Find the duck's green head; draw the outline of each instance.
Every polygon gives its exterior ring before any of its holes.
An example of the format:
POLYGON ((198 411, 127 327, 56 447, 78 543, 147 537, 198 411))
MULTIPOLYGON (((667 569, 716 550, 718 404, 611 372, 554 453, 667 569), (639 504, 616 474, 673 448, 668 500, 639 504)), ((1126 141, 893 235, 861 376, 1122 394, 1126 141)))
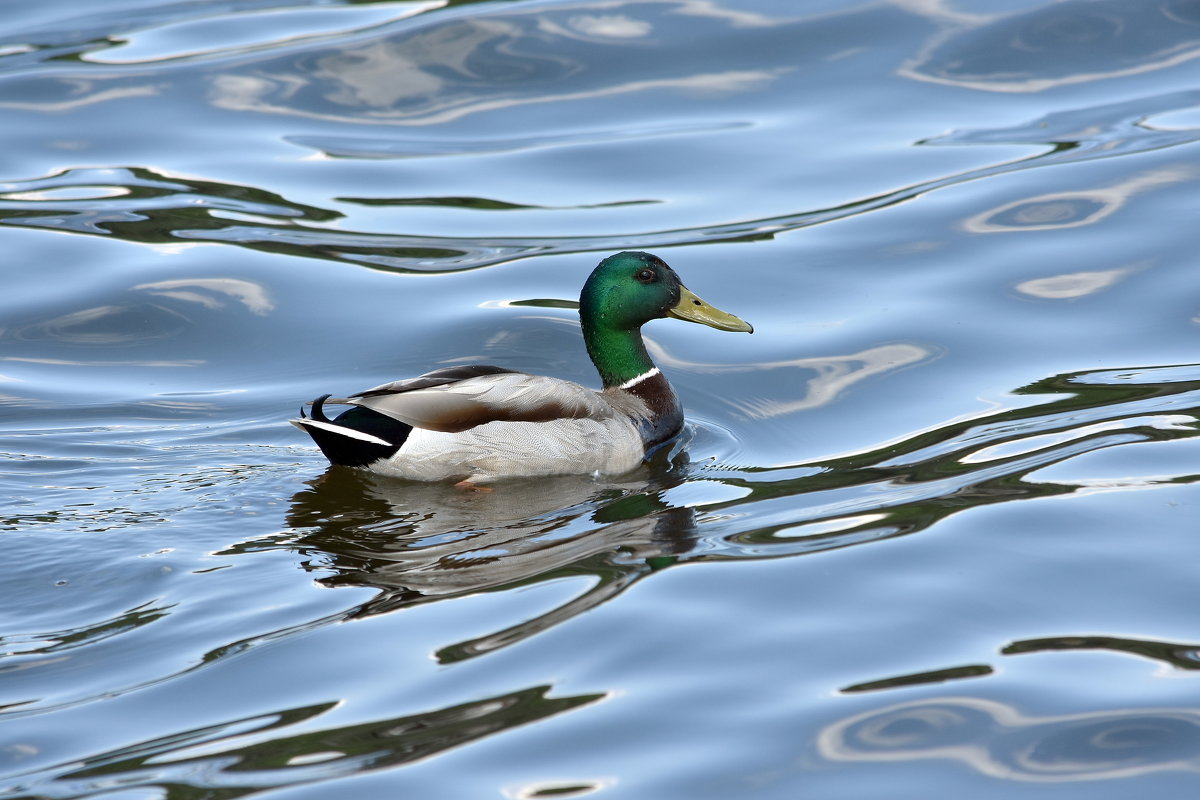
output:
POLYGON ((658 257, 645 252, 625 251, 602 260, 585 283, 580 298, 581 318, 585 328, 595 327, 618 331, 634 331, 650 320, 666 317, 672 317, 728 331, 753 332, 752 326, 737 317, 709 305, 686 288, 673 269, 658 257))

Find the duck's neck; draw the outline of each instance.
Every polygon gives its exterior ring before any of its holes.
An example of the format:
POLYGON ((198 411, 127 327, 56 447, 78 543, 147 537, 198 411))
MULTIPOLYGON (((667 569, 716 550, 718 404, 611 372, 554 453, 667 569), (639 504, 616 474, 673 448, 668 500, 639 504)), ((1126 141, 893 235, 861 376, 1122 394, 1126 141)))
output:
POLYGON ((637 420, 637 426, 647 453, 676 436, 682 428, 683 416, 679 402, 668 380, 657 368, 648 355, 639 329, 627 330, 614 330, 584 319, 582 326, 588 352, 601 376, 605 390, 621 390, 633 395, 645 403, 647 415, 637 420))
POLYGON ((648 355, 639 329, 625 330, 608 327, 587 319, 581 319, 582 329, 588 354, 599 372, 605 388, 628 388, 649 374, 656 371, 656 367, 648 355))

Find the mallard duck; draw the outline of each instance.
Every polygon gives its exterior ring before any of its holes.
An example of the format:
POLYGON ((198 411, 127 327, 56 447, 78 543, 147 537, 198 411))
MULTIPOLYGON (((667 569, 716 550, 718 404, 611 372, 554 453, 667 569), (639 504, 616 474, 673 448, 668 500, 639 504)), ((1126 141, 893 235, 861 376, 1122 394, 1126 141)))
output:
POLYGON ((309 434, 331 463, 407 479, 434 481, 456 479, 466 487, 505 477, 582 473, 620 474, 636 467, 652 451, 681 433, 683 413, 673 388, 648 355, 640 332, 644 322, 669 316, 727 331, 753 332, 751 325, 702 301, 682 284, 674 270, 658 257, 645 252, 621 252, 602 260, 586 281, 580 296, 580 318, 585 347, 604 384, 599 392, 570 381, 482 365, 448 367, 336 399, 326 394, 313 401, 311 415, 289 421, 309 434), (347 404, 351 407, 331 421, 322 410, 326 403, 347 404))

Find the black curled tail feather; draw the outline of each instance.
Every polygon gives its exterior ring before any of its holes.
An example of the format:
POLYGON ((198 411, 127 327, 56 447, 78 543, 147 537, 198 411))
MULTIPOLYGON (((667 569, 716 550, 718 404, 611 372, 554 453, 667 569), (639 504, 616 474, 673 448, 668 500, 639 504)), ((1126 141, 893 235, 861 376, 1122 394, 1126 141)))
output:
POLYGON ((327 393, 319 397, 312 401, 312 412, 311 417, 315 420, 325 422, 330 422, 323 410, 323 403, 332 395, 327 393))

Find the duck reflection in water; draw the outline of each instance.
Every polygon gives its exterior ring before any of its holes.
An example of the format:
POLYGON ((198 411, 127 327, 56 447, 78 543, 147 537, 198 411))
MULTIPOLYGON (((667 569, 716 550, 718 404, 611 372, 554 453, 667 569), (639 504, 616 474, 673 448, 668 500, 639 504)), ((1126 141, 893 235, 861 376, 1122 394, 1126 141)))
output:
POLYGON ((333 467, 293 497, 287 524, 294 529, 310 531, 293 544, 306 557, 304 568, 334 574, 318 579, 325 587, 360 586, 378 589, 380 594, 349 612, 348 617, 372 615, 422 603, 572 576, 592 577, 588 590, 546 613, 509 628, 449 647, 437 654, 441 661, 455 661, 494 650, 546 629, 614 597, 644 575, 674 563, 696 548, 696 522, 693 508, 669 506, 662 498, 663 492, 683 482, 682 470, 665 470, 666 453, 643 469, 617 479, 600 481, 582 475, 507 481, 495 492, 464 492, 448 484, 400 481, 352 469, 333 467))

